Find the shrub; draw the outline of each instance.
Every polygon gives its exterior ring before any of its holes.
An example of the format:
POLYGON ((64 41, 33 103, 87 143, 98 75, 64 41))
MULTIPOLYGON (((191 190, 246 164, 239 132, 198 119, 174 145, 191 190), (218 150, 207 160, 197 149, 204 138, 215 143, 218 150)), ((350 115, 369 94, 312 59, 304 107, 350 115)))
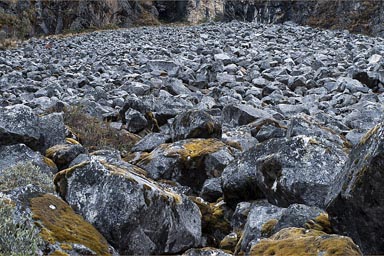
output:
POLYGON ((31 218, 25 213, 19 217, 17 223, 14 218, 15 208, 13 204, 5 200, 0 199, 0 255, 2 256, 37 255, 40 250, 39 248, 43 248, 44 242, 40 236, 38 228, 31 222, 31 218))
POLYGON ((129 152, 133 145, 138 141, 139 137, 124 130, 119 130, 112 128, 108 122, 100 120, 87 114, 81 106, 76 106, 64 110, 64 121, 66 125, 70 127, 73 132, 80 138, 80 143, 91 151, 110 147, 116 149, 120 150, 122 152, 129 152))
POLYGON ((54 190, 53 179, 53 175, 48 174, 41 171, 39 167, 35 165, 31 162, 24 162, 2 171, 2 175, 0 177, 0 191, 12 190, 17 187, 25 186, 29 184, 33 184, 40 187, 42 189, 47 192, 53 192, 54 190))

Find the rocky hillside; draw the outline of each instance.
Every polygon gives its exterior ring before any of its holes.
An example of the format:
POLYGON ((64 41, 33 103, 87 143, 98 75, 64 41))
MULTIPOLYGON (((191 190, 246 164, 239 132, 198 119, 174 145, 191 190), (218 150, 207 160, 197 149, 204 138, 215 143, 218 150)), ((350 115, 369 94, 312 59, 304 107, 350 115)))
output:
POLYGON ((267 23, 281 23, 287 21, 292 21, 299 24, 331 29, 346 29, 352 32, 380 36, 384 36, 384 2, 379 0, 350 0, 345 1, 325 0, 310 1, 306 0, 297 0, 293 1, 279 0, 227 0, 225 3, 225 12, 227 20, 237 19, 245 21, 255 21, 267 23))
POLYGON ((384 213, 383 185, 384 127, 383 121, 384 105, 384 39, 351 34, 345 31, 330 31, 298 26, 291 23, 277 25, 231 22, 184 27, 150 27, 89 33, 66 38, 30 39, 18 48, 0 51, 0 235, 0 253, 6 255, 44 254, 49 255, 140 255, 163 254, 206 255, 355 255, 384 253, 384 225, 381 219, 384 213))
POLYGON ((47 1, 43 0, 0 0, 0 39, 8 37, 26 38, 37 35, 58 34, 65 32, 76 32, 91 29, 129 27, 140 25, 157 25, 159 21, 168 22, 188 22, 193 24, 211 20, 221 20, 223 16, 223 11, 224 7, 223 0, 194 0, 172 1, 159 1, 145 0, 141 1, 121 0, 110 0, 90 1, 86 0, 70 1, 51 0, 47 1))

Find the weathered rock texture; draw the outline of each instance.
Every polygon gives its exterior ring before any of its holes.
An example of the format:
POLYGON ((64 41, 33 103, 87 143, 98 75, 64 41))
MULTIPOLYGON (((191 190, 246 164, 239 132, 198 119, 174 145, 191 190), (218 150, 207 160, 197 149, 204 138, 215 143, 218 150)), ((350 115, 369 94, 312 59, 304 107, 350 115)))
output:
POLYGON ((299 24, 308 25, 325 28, 340 29, 347 29, 353 32, 384 36, 384 29, 383 25, 384 19, 384 2, 375 0, 336 1, 332 0, 306 1, 308 0, 289 1, 283 0, 227 0, 225 3, 225 15, 226 19, 238 19, 246 21, 256 21, 266 23, 279 23, 287 21, 292 21, 299 24))

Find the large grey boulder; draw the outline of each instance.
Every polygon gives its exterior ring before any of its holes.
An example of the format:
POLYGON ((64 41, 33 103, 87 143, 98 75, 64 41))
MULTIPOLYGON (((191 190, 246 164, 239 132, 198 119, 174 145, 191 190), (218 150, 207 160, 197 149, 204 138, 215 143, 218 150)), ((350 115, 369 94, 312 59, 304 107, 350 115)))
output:
POLYGON ((37 150, 41 148, 43 142, 43 138, 41 134, 41 130, 39 124, 39 119, 37 115, 35 115, 31 108, 24 105, 17 105, 0 108, 0 145, 7 145, 21 143, 25 144, 31 148, 37 150))
POLYGON ((380 216, 384 215, 384 200, 383 196, 384 190, 383 184, 384 180, 383 166, 384 168, 384 143, 383 139, 384 133, 384 125, 381 123, 373 128, 362 138, 357 146, 351 152, 342 173, 335 179, 335 185, 334 189, 337 196, 327 207, 332 226, 337 233, 350 236, 361 248, 364 254, 384 254, 384 245, 383 241, 384 233, 384 226, 380 216))
POLYGON ((253 174, 255 184, 260 189, 271 203, 284 207, 286 207, 293 203, 300 203, 312 206, 324 207, 330 200, 329 194, 335 179, 342 171, 346 157, 346 153, 336 145, 325 140, 315 137, 308 137, 303 135, 288 139, 272 139, 247 151, 239 161, 241 163, 239 170, 246 171, 253 174))
POLYGON ((171 133, 173 141, 190 138, 216 138, 220 139, 222 131, 221 128, 221 124, 205 111, 197 110, 191 110, 177 115, 172 123, 172 128, 171 133))
POLYGON ((59 172, 55 178, 55 183, 60 194, 73 208, 98 229, 113 246, 122 254, 174 254, 199 245, 201 237, 201 224, 199 208, 189 199, 183 195, 164 189, 158 184, 142 175, 143 170, 133 166, 117 166, 100 162, 96 160, 92 160, 59 172))
POLYGON ((53 162, 46 158, 38 152, 34 151, 25 145, 23 144, 14 144, 16 145, 0 146, 0 172, 5 169, 14 167, 18 165, 22 165, 28 163, 30 163, 40 168, 40 171, 45 172, 43 173, 51 174, 57 171, 57 167, 53 162))
POLYGON ((190 139, 178 141, 173 143, 160 145, 149 154, 144 157, 136 164, 148 172, 148 176, 156 180, 163 179, 173 180, 178 182, 182 185, 191 187, 195 192, 199 192, 204 182, 207 178, 218 177, 221 173, 232 157, 232 148, 217 139, 190 139), (222 159, 221 163, 213 159, 222 159))

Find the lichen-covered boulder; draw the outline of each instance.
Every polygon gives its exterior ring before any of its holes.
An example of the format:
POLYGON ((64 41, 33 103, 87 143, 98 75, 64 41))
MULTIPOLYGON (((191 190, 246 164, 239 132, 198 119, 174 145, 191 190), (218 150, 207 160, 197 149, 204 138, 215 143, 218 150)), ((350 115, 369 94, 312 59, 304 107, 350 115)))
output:
MULTIPOLYGON (((346 159, 346 154, 343 150, 333 143, 316 137, 308 137, 303 135, 288 139, 273 139, 258 145, 246 152, 239 161, 238 171, 254 173, 255 178, 253 180, 269 201, 274 204, 282 207, 286 207, 294 203, 299 203, 324 208, 331 199, 329 195, 336 177, 341 173, 346 159)), ((225 196, 225 189, 223 189, 225 196)))
POLYGON ((351 152, 342 174, 335 179, 335 191, 337 195, 327 208, 331 221, 332 226, 337 233, 350 236, 361 248, 364 253, 369 254, 384 254, 384 245, 383 241, 384 233, 384 224, 381 219, 384 213, 384 188, 383 184, 384 180, 384 124, 382 123, 372 129, 361 139, 359 143, 351 152))
POLYGON ((55 178, 56 187, 60 194, 73 208, 98 229, 115 248, 122 254, 149 254, 178 253, 199 245, 201 237, 201 223, 199 209, 191 200, 184 196, 163 188, 158 184, 143 176, 140 168, 130 165, 113 165, 92 160, 59 172, 55 178))
POLYGON ((69 164, 79 155, 86 152, 85 148, 82 145, 78 144, 59 144, 54 146, 47 149, 46 152, 46 157, 50 159, 58 166, 59 170, 61 170, 64 168, 68 167, 69 164))
POLYGON ((308 255, 343 255, 358 256, 362 255, 357 245, 353 243, 352 239, 348 237, 335 235, 329 235, 321 231, 313 230, 308 230, 301 228, 287 228, 280 231, 268 239, 263 239, 251 248, 250 255, 260 255, 265 256, 270 255, 285 256, 308 255))
POLYGON ((246 222, 241 240, 237 248, 237 252, 249 252, 250 248, 262 238, 269 237, 284 228, 293 227, 313 229, 327 232, 331 232, 329 221, 325 212, 317 207, 311 207, 300 204, 293 204, 286 208, 281 208, 270 204, 264 201, 253 202, 246 222))
POLYGON ((221 174, 224 167, 222 163, 213 161, 209 156, 213 154, 218 153, 225 155, 225 157, 230 157, 232 153, 231 147, 216 139, 192 139, 184 140, 168 144, 162 144, 136 164, 147 171, 150 177, 156 180, 161 179, 165 179, 177 181, 182 185, 188 186, 192 188, 197 192, 200 190, 205 180, 211 177, 216 177, 221 174))
MULTIPOLYGON (((13 249, 12 253, 18 253, 22 255, 30 254, 43 255, 116 255, 115 250, 110 246, 105 238, 89 223, 82 217, 74 212, 74 210, 64 201, 58 197, 52 194, 43 192, 40 188, 33 185, 29 185, 24 187, 19 187, 5 194, 0 194, 0 205, 2 210, 5 202, 12 206, 12 213, 8 216, 7 220, 2 219, 2 224, 0 229, 8 226, 7 232, 13 230, 14 234, 8 234, 7 240, 11 240, 14 245, 19 247, 13 249), (33 246, 35 251, 24 251, 28 248, 32 250, 33 246), (13 235, 17 236, 12 238, 13 235)), ((2 247, 2 253, 8 253, 4 249, 2 247)), ((7 242, 3 238, 1 242, 7 242)), ((4 217, 0 213, 0 218, 4 217)))
POLYGON ((173 141, 191 138, 216 138, 220 139, 222 131, 221 130, 221 124, 210 115, 206 112, 201 110, 192 110, 190 111, 184 112, 176 116, 172 124, 171 134, 173 141))
POLYGON ((5 146, 0 146, 0 175, 3 169, 11 168, 17 165, 21 165, 23 164, 30 163, 38 167, 41 171, 45 173, 50 174, 57 172, 57 168, 54 162, 40 154, 39 152, 34 151, 25 145, 23 144, 17 144, 13 145, 5 146))
POLYGON ((9 145, 14 144, 21 143, 25 144, 34 150, 39 150, 43 145, 43 137, 41 134, 41 129, 39 125, 39 119, 37 115, 33 112, 31 108, 21 104, 19 105, 9 106, 0 108, 0 145, 9 145))

